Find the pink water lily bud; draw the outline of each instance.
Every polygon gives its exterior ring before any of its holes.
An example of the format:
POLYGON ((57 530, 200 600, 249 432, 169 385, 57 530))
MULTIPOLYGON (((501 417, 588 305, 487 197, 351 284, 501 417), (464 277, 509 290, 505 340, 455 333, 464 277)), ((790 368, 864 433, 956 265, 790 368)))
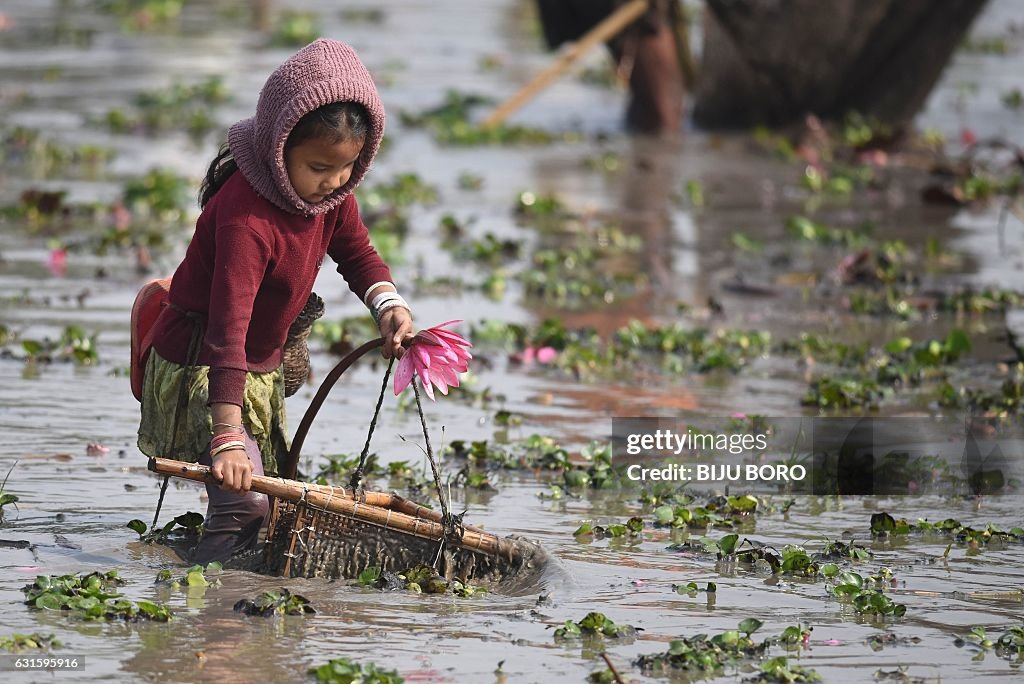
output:
POLYGON ((536 360, 543 365, 551 362, 557 357, 557 352, 553 347, 545 346, 536 350, 536 360))
POLYGON ((47 265, 49 270, 53 275, 62 276, 66 273, 66 249, 62 247, 52 249, 50 252, 47 265))
POLYGON ((434 400, 433 388, 436 387, 442 394, 447 395, 449 387, 459 387, 458 374, 466 372, 471 355, 467 350, 472 344, 461 336, 444 328, 462 321, 453 320, 442 324, 419 331, 399 363, 395 373, 394 391, 397 396, 411 383, 414 375, 418 375, 425 392, 430 399, 434 400))

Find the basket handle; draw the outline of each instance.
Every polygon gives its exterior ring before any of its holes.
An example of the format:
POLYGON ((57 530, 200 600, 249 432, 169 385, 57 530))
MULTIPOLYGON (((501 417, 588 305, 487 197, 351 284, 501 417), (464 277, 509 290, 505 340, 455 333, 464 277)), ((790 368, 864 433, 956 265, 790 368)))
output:
POLYGON ((344 372, 356 361, 370 351, 383 346, 383 337, 369 341, 350 352, 330 371, 321 384, 305 413, 293 438, 292 445, 284 463, 280 465, 280 476, 287 479, 295 479, 298 461, 305 438, 318 412, 330 391, 344 372))

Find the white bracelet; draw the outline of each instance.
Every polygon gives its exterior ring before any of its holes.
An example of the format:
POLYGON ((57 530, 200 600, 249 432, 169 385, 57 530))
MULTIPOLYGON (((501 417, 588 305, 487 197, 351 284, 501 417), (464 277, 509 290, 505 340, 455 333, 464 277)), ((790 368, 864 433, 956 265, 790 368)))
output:
POLYGON ((370 307, 370 294, 377 288, 384 285, 395 287, 393 283, 389 281, 380 281, 370 286, 366 291, 364 295, 364 304, 370 307))
POLYGON ((403 299, 397 292, 391 291, 387 291, 374 297, 372 301, 369 305, 371 309, 377 309, 384 302, 393 299, 403 299))
POLYGON ((411 309, 407 303, 403 300, 388 300, 379 307, 375 309, 375 315, 379 318, 380 314, 389 309, 397 307, 405 308, 411 312, 411 309))

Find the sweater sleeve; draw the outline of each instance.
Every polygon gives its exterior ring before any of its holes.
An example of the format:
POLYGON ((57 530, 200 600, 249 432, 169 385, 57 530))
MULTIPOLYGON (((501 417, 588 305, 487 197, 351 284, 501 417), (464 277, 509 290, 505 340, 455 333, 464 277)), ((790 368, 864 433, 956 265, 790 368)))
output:
POLYGON ((209 381, 209 403, 231 403, 242 407, 247 369, 246 340, 255 298, 270 262, 271 250, 265 240, 249 227, 242 225, 221 225, 216 228, 216 248, 211 285, 205 344, 210 366, 209 381))
POLYGON ((368 288, 376 283, 385 281, 392 282, 391 272, 370 242, 368 230, 361 220, 354 195, 350 195, 342 205, 338 221, 327 251, 330 256, 337 264, 337 270, 345 279, 352 291, 362 300, 368 288))

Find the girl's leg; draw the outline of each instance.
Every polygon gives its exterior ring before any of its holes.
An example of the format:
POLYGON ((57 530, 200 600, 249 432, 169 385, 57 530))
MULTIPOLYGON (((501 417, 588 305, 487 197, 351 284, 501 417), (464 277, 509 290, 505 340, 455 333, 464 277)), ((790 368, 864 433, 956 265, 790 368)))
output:
MULTIPOLYGON (((251 491, 243 496, 223 490, 216 484, 208 483, 206 487, 209 500, 203 535, 193 554, 193 563, 205 564, 214 561, 223 561, 238 553, 254 549, 260 529, 264 524, 269 508, 267 495, 251 491)), ((245 436, 246 451, 253 468, 253 475, 263 476, 264 472, 260 451, 248 429, 245 436)), ((212 465, 208 447, 199 462, 204 465, 212 465)))

